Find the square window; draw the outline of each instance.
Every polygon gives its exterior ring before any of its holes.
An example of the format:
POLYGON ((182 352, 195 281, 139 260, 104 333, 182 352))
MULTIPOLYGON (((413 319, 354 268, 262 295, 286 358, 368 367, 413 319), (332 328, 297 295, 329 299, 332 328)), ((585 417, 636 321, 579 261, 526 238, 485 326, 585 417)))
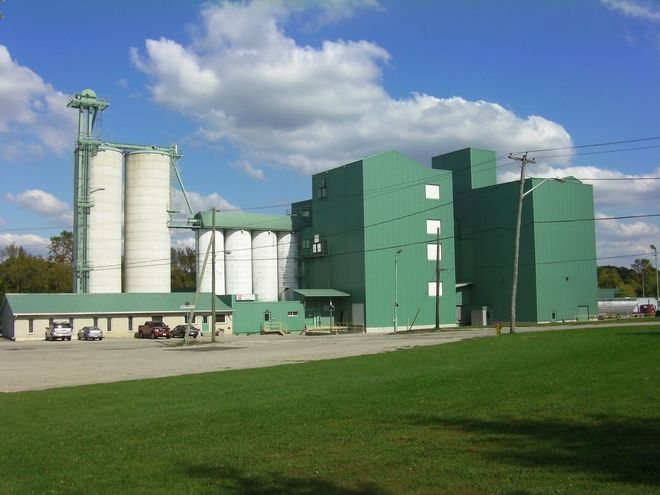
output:
POLYGON ((426 198, 428 199, 439 200, 440 198, 440 189, 439 185, 428 185, 428 183, 425 187, 426 194, 426 198))
MULTIPOLYGON (((434 281, 432 282, 428 282, 428 296, 433 297, 437 296, 436 295, 436 282, 434 281)), ((441 281, 439 284, 439 296, 443 296, 443 284, 441 281)))
POLYGON ((439 253, 439 257, 438 260, 442 260, 442 246, 440 243, 439 247, 439 251, 438 249, 438 245, 434 243, 435 244, 427 244, 427 259, 429 260, 436 261, 436 257, 439 253))
POLYGON ((426 223, 426 228, 427 234, 432 235, 437 235, 439 230, 441 234, 441 221, 439 220, 427 220, 426 223))

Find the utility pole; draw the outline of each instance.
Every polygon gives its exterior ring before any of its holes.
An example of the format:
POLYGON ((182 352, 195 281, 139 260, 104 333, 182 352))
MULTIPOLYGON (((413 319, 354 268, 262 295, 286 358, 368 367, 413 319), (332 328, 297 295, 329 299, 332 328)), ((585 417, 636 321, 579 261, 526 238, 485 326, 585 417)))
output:
POLYGON ((525 152, 520 158, 509 153, 509 159, 521 162, 521 169, 518 208, 517 211, 514 250, 512 285, 511 308, 510 331, 511 334, 515 333, 516 319, 516 304, 519 264, 520 236, 522 212, 524 193, 525 167, 527 163, 536 163, 533 158, 528 158, 525 152))
POLYGON ((436 290, 435 299, 435 330, 440 330, 440 289, 439 291, 440 283, 440 268, 439 264, 440 256, 440 228, 437 229, 436 244, 436 269, 435 286, 436 290))
POLYGON ((659 283, 658 282, 658 265, 657 250, 655 245, 651 244, 650 247, 653 250, 655 259, 656 279, 656 311, 660 309, 659 283))
POLYGON ((403 250, 399 248, 395 253, 394 270, 395 268, 395 287, 394 310, 394 316, 393 320, 394 328, 394 333, 397 333, 398 329, 398 310, 399 306, 398 297, 398 267, 399 257, 403 250))
POLYGON ((212 256, 212 274, 211 306, 211 339, 212 343, 216 343, 216 333, 215 329, 216 323, 216 251, 216 223, 215 219, 216 209, 214 206, 212 209, 212 238, 211 242, 212 256))

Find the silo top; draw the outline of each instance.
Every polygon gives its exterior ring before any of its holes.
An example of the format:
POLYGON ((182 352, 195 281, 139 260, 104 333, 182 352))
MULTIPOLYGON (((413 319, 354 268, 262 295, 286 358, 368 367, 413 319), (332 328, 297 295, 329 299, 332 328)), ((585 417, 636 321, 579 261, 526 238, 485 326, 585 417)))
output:
POLYGON ((97 97, 96 93, 92 90, 90 89, 86 89, 81 92, 80 96, 90 98, 97 98, 97 97))

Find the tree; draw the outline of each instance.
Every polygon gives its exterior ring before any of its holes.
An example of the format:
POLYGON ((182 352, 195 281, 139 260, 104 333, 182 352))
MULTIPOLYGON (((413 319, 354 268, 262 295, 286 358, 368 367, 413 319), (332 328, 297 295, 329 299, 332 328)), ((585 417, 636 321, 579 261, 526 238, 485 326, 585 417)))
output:
POLYGON ((73 261, 73 236, 71 231, 62 231, 59 236, 54 236, 50 238, 49 254, 48 259, 52 262, 72 265, 73 261))
POLYGON ((599 266, 597 270, 598 276, 598 288, 620 288, 622 284, 622 280, 616 267, 610 266, 599 266))
POLYGON ((635 259, 637 260, 630 266, 637 276, 636 282, 640 285, 636 292, 637 292, 637 296, 646 296, 651 294, 655 291, 651 287, 651 282, 655 280, 652 275, 653 269, 650 260, 646 259, 635 259))
POLYGON ((182 248, 171 248, 171 286, 173 290, 178 289, 196 289, 196 254, 194 250, 188 247, 182 248))

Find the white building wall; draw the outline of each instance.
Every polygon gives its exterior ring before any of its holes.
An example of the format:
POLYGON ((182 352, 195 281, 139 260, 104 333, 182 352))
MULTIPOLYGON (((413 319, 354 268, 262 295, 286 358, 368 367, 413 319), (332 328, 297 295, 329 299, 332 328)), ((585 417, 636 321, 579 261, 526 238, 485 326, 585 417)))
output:
POLYGON ((253 294, 252 279, 252 245, 250 232, 245 230, 225 230, 225 268, 226 294, 253 294))
POLYGON ((125 264, 125 293, 171 292, 170 274, 170 234, 168 226, 168 213, 170 194, 170 159, 168 154, 153 152, 140 151, 127 154, 126 162, 124 258, 125 264))
POLYGON ((89 293, 121 293, 121 271, 122 225, 123 218, 122 203, 123 153, 117 149, 101 147, 91 161, 89 190, 91 202, 95 205, 90 208, 88 224, 88 259, 91 269, 89 276, 89 293))
MULTIPOLYGON (((198 285, 201 292, 211 292, 212 282, 212 255, 209 254, 206 267, 202 276, 202 270, 207 253, 210 249, 210 242, 213 234, 213 230, 204 230, 198 232, 197 267, 198 285)), ((215 235, 215 255, 216 259, 215 274, 215 294, 222 295, 226 294, 225 275, 225 251, 224 234, 222 230, 216 230, 215 235)))
POLYGON ((271 231, 256 231, 252 233, 252 271, 253 291, 259 301, 278 301, 278 285, 277 281, 278 277, 277 258, 277 235, 271 231))
POLYGON ((298 249, 298 238, 296 233, 278 233, 277 238, 278 278, 278 292, 281 300, 286 298, 290 294, 290 290, 285 293, 285 289, 298 289, 298 261, 297 257, 298 249))

